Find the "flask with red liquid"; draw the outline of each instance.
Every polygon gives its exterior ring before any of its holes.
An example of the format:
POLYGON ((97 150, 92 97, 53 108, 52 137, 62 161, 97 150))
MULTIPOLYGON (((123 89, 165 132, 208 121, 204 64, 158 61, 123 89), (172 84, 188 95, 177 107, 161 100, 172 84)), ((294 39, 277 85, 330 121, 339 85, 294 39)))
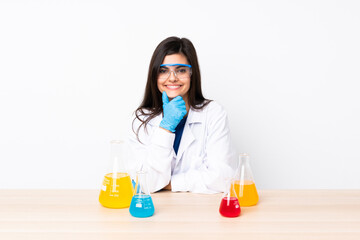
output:
POLYGON ((237 217, 240 215, 241 211, 240 205, 235 191, 234 186, 232 183, 232 181, 228 181, 227 188, 226 192, 224 192, 220 205, 219 211, 222 216, 227 217, 237 217))

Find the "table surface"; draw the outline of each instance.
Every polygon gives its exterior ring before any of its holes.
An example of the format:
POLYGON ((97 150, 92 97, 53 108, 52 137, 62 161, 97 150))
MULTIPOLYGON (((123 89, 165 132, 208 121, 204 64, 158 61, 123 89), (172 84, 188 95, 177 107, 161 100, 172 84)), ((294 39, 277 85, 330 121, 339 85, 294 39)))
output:
POLYGON ((99 191, 91 190, 0 190, 0 239, 52 239, 84 239, 88 240, 125 239, 181 239, 223 239, 227 237, 239 239, 327 239, 360 239, 360 190, 269 190, 259 191, 260 201, 255 207, 241 207, 242 213, 238 218, 226 218, 221 216, 218 211, 222 195, 218 194, 211 195, 187 193, 173 193, 169 191, 163 191, 151 195, 155 206, 155 215, 149 218, 134 218, 129 213, 129 209, 110 209, 101 206, 98 201, 99 191))

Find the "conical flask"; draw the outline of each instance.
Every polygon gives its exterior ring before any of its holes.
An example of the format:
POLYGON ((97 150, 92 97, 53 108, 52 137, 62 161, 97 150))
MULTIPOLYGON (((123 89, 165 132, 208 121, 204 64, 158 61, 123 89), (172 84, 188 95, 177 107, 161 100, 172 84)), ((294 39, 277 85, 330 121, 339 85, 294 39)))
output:
POLYGON ((251 206, 256 205, 259 199, 258 193, 255 184, 250 166, 249 161, 249 155, 245 153, 243 153, 239 155, 239 163, 238 167, 236 171, 235 179, 232 184, 234 187, 237 197, 238 195, 239 202, 242 207, 247 206, 251 206))
POLYGON ((134 192, 133 189, 130 176, 127 171, 125 166, 124 157, 124 147, 125 143, 121 140, 111 140, 111 155, 107 173, 105 174, 102 187, 100 192, 99 199, 100 203, 104 206, 110 208, 126 208, 130 206, 131 200, 134 192))
POLYGON ((132 216, 141 218, 148 217, 152 216, 154 213, 154 205, 147 184, 147 172, 145 171, 138 171, 136 175, 135 195, 132 197, 131 204, 129 209, 130 213, 132 216))
POLYGON ((219 211, 222 216, 227 217, 236 217, 240 215, 241 211, 240 205, 234 188, 234 185, 232 184, 233 180, 229 179, 227 181, 227 189, 224 193, 221 201, 219 211))

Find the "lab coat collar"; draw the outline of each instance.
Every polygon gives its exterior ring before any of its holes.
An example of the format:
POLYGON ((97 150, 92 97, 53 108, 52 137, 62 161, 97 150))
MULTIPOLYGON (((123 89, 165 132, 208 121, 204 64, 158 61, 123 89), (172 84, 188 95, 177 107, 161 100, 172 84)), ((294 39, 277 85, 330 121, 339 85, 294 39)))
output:
POLYGON ((190 108, 190 109, 187 120, 187 124, 198 123, 202 123, 204 120, 204 114, 201 114, 201 110, 197 110, 197 109, 190 108))

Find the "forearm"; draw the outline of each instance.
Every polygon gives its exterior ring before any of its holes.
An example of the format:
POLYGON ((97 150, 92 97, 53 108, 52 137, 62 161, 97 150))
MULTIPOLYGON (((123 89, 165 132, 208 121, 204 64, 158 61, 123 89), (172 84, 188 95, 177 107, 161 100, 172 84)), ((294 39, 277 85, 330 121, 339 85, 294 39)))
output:
POLYGON ((173 133, 171 131, 161 127, 158 127, 163 130, 164 130, 169 133, 173 133))
POLYGON ((130 140, 129 149, 128 149, 130 153, 127 161, 133 177, 135 174, 135 172, 141 169, 148 171, 148 186, 151 192, 157 191, 163 188, 170 183, 171 175, 171 163, 175 156, 173 149, 174 134, 168 132, 156 127, 156 129, 149 129, 150 136, 144 137, 140 139, 141 143, 137 140, 136 136, 132 136, 130 140))
POLYGON ((225 189, 225 179, 232 176, 233 174, 231 167, 223 163, 211 166, 206 166, 206 164, 202 164, 199 168, 193 169, 183 173, 174 174, 171 179, 172 191, 188 191, 196 193, 212 193, 223 192, 225 189))
POLYGON ((172 189, 171 186, 171 182, 162 189, 167 190, 171 190, 172 189))

